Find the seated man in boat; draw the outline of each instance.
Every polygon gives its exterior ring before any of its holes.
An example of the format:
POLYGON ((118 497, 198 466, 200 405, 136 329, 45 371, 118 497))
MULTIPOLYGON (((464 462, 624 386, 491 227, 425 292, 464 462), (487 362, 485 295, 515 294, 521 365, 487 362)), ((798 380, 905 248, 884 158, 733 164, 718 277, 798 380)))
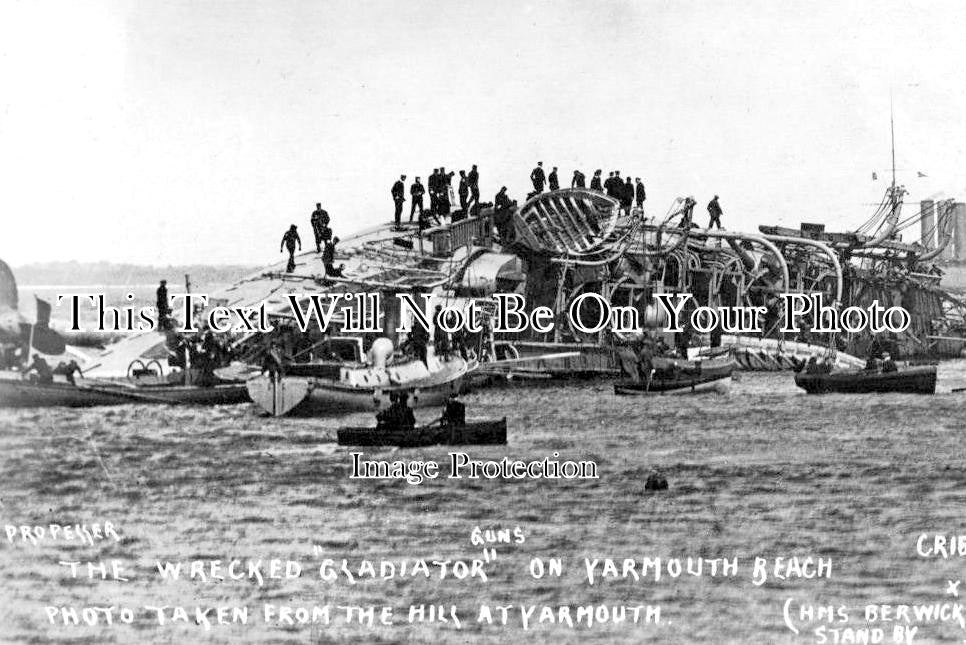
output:
POLYGON ((442 425, 457 426, 461 426, 465 425, 465 405, 458 400, 456 392, 450 395, 441 418, 442 425))
POLYGON ((413 410, 408 404, 408 393, 402 391, 399 395, 398 402, 400 413, 400 426, 404 428, 411 429, 415 427, 416 421, 413 410))
POLYGON ((395 415, 397 412, 398 398, 398 394, 392 391, 389 396, 390 400, 390 406, 376 413, 377 429, 385 429, 397 426, 395 419, 395 415))
POLYGON ((649 337, 645 337, 642 342, 638 354, 638 374, 640 382, 649 382, 654 371, 653 360, 653 353, 652 344, 649 337))
POLYGON ((413 429, 415 426, 415 417, 413 411, 408 405, 408 394, 404 392, 394 393, 390 393, 390 406, 377 414, 377 429, 413 429))
POLYGON ((34 354, 32 362, 27 368, 24 374, 29 377, 30 382, 41 384, 51 384, 53 381, 53 374, 51 369, 45 360, 37 354, 34 354), (30 373, 34 372, 37 374, 30 373))
POLYGON ((868 371, 878 371, 880 367, 880 363, 878 359, 874 356, 870 356, 867 360, 867 362, 864 369, 868 371))
POLYGON ((896 363, 892 359, 890 354, 886 353, 883 356, 883 360, 881 365, 881 369, 882 373, 886 373, 897 372, 898 370, 896 363))

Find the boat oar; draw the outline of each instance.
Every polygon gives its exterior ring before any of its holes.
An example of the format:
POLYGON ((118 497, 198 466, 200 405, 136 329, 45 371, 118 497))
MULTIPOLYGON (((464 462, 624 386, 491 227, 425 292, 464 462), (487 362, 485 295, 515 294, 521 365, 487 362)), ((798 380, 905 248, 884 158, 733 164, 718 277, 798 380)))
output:
POLYGON ((961 387, 963 388, 955 388, 950 391, 953 393, 957 393, 966 391, 966 387, 961 387))
POLYGON ((131 389, 123 386, 117 386, 97 387, 93 385, 85 384, 78 384, 77 388, 105 394, 114 395, 135 401, 161 403, 164 404, 178 404, 179 402, 160 397, 153 396, 138 392, 131 391, 131 389))

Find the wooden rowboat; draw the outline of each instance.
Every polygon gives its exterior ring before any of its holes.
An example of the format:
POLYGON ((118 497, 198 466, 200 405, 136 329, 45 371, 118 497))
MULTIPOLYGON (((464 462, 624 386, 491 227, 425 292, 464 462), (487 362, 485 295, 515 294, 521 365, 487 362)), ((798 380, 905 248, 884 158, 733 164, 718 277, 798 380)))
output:
POLYGON ((689 394, 713 391, 722 392, 728 389, 736 363, 730 359, 703 361, 669 361, 662 359, 655 359, 655 371, 648 381, 634 380, 623 380, 616 383, 614 387, 615 394, 622 395, 667 394, 689 394))
POLYGON ((844 371, 821 374, 796 373, 795 384, 811 394, 830 393, 895 393, 934 394, 936 389, 937 369, 935 365, 927 366, 904 367, 894 372, 881 372, 873 370, 862 370, 844 371))
POLYGON ((437 424, 409 429, 386 429, 366 427, 345 427, 337 430, 338 445, 355 446, 382 446, 417 447, 435 445, 480 445, 503 444, 507 443, 507 428, 506 417, 498 420, 471 420, 461 426, 441 425, 437 424))
POLYGON ((46 385, 22 379, 21 373, 2 373, 0 377, 0 407, 20 408, 43 407, 92 407, 131 404, 204 405, 222 405, 243 403, 250 400, 244 382, 221 384, 208 387, 161 384, 155 385, 132 385, 128 383, 78 380, 76 385, 57 381, 46 385))
POLYGON ((384 368, 338 363, 288 366, 286 374, 274 377, 266 373, 247 380, 248 392, 253 402, 266 412, 274 416, 290 414, 301 416, 323 415, 353 411, 378 411, 389 406, 392 393, 404 392, 408 395, 410 407, 434 407, 443 405, 452 393, 460 393, 465 375, 476 366, 458 357, 449 357, 444 360, 431 358, 432 372, 419 359, 384 368))

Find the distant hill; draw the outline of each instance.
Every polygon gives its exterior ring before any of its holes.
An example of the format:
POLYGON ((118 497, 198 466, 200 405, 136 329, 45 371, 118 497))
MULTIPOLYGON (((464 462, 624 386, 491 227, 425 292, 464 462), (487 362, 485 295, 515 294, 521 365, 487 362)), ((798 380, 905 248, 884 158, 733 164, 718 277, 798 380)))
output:
POLYGON ((183 286, 185 273, 189 275, 193 286, 199 286, 231 283, 254 271, 257 267, 245 265, 184 265, 150 266, 120 263, 64 261, 34 263, 11 267, 18 285, 152 285, 165 278, 171 286, 183 286))

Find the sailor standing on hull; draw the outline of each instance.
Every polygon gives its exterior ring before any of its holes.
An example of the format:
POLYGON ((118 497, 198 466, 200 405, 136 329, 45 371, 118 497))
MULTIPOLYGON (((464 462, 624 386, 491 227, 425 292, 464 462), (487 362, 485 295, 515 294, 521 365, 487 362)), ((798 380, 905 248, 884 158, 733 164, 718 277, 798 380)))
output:
POLYGON ((558 168, 554 166, 548 177, 548 183, 550 191, 556 191, 560 189, 558 176, 557 172, 558 168))
POLYGON ((391 189, 391 194, 394 204, 394 221, 397 228, 401 227, 401 219, 403 208, 403 204, 405 200, 405 187, 404 183, 406 179, 406 175, 401 175, 399 180, 394 183, 391 189))
POLYGON ((161 280, 158 288, 156 292, 156 306, 158 317, 158 329, 162 331, 169 329, 170 325, 170 316, 171 312, 166 284, 166 280, 161 280))
POLYGON ((473 164, 471 169, 467 175, 467 179, 471 196, 470 201, 473 205, 478 206, 480 197, 479 182, 479 173, 476 164, 473 164))
POLYGON ((301 251, 301 241, 297 231, 297 226, 293 223, 287 232, 283 236, 280 247, 280 254, 284 249, 288 249, 289 257, 286 272, 290 273, 294 271, 296 266, 294 258, 297 244, 298 250, 301 251))
POLYGON ((603 188, 601 179, 602 169, 597 169, 592 177, 590 185, 590 189, 600 192, 603 192, 603 188))
POLYGON ((438 204, 438 193, 439 189, 438 185, 439 181, 439 168, 434 168, 432 173, 427 180, 427 187, 430 198, 430 203, 429 212, 434 218, 437 214, 438 204))
POLYGON ((463 213, 463 217, 468 217, 469 188, 469 184, 466 171, 462 170, 460 172, 460 180, 458 188, 458 192, 460 207, 463 213))
POLYGON ((538 161, 536 166, 531 173, 530 178, 532 182, 535 194, 538 194, 542 192, 546 180, 544 172, 542 168, 542 161, 538 161))
POLYGON ((422 219, 423 213, 423 196, 425 192, 425 187, 420 182, 420 178, 416 177, 414 182, 410 188, 411 202, 411 210, 409 218, 410 224, 413 220, 413 216, 418 208, 420 219, 422 219))
POLYGON ((710 217, 708 229, 715 227, 722 230, 721 219, 723 212, 718 202, 719 197, 718 195, 714 195, 713 199, 708 203, 707 208, 710 217))
POLYGON ((635 188, 636 204, 638 209, 643 208, 644 201, 646 200, 646 193, 645 188, 639 177, 635 178, 636 184, 635 188))
POLYGON ((327 236, 327 231, 330 220, 329 214, 321 208, 321 203, 317 203, 315 211, 311 214, 310 221, 312 227, 317 248, 317 253, 321 253, 322 249, 322 244, 325 240, 327 236))

